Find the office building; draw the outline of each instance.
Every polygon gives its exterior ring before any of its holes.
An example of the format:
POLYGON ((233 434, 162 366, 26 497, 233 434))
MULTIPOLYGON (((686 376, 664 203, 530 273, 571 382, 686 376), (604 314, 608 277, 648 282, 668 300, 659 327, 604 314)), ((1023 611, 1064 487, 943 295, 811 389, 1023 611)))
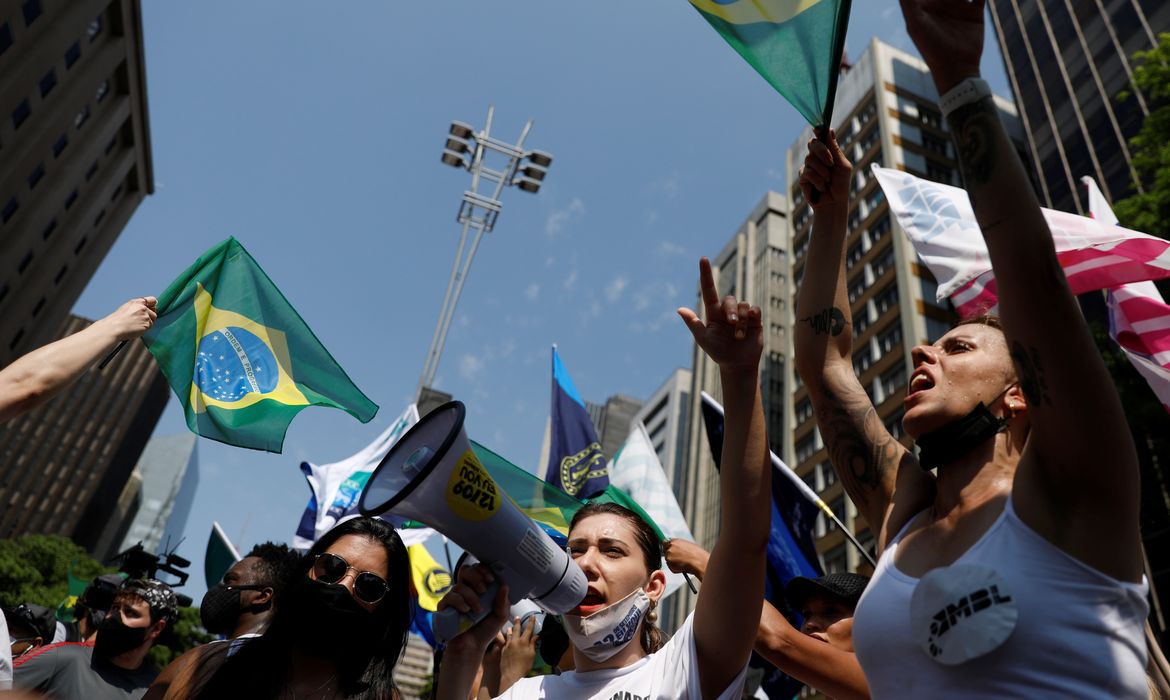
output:
MULTIPOLYGON (((97 555, 122 541, 133 515, 138 490, 126 486, 168 399, 171 389, 144 345, 131 342, 104 370, 90 370, 59 395, 38 408, 0 425, 0 537, 7 538, 28 533, 65 535, 97 555)), ((57 337, 73 334, 92 322, 73 315, 58 330, 57 337)))
POLYGON ((407 635, 407 642, 401 658, 394 668, 392 675, 399 692, 404 700, 427 700, 430 696, 429 691, 433 682, 433 649, 418 635, 412 632, 407 635))
POLYGON ((1150 109, 1150 96, 1142 94, 1132 83, 1135 52, 1154 47, 1159 33, 1170 31, 1170 4, 1162 0, 1100 0, 1074 3, 1067 0, 991 0, 988 7, 1022 123, 1028 159, 1035 167, 1038 193, 1045 207, 1084 214, 1088 211, 1086 193, 1080 183, 1081 176, 1092 176, 1111 203, 1132 194, 1136 178, 1128 142, 1137 133, 1150 109), (1126 101, 1119 98, 1121 92, 1133 93, 1126 101))
POLYGON ((633 430, 639 423, 643 425, 676 498, 681 501, 683 486, 682 456, 685 450, 692 372, 686 368, 676 368, 669 377, 649 398, 631 420, 628 430, 633 430))
POLYGON ((611 460, 628 437, 631 422, 634 416, 643 405, 642 401, 620 394, 608 397, 605 404, 595 404, 589 401, 585 402, 586 409, 594 425, 603 453, 607 460, 611 460))
POLYGON ((140 6, 138 0, 13 0, 0 3, 0 320, 0 367, 48 341, 66 320, 71 309, 141 200, 154 189, 147 110, 140 6))
POLYGON ((139 506, 127 532, 117 549, 123 551, 141 542, 147 552, 172 551, 183 538, 198 482, 197 442, 194 433, 183 434, 152 438, 147 444, 133 472, 135 477, 131 481, 140 481, 139 506))
MULTIPOLYGON (((761 363, 761 386, 772 449, 780 453, 782 446, 780 442, 789 413, 785 408, 791 381, 789 365, 790 347, 791 262, 788 253, 790 242, 787 197, 769 191, 758 203, 719 253, 711 258, 714 279, 721 295, 731 294, 760 305, 765 333, 765 346, 761 363)), ((717 366, 696 346, 693 352, 691 384, 687 398, 685 442, 678 478, 672 480, 683 513, 699 545, 710 550, 718 536, 720 509, 718 476, 702 424, 701 392, 705 391, 721 402, 722 397, 717 366)), ((664 621, 681 622, 694 605, 695 595, 683 587, 665 603, 664 621)), ((696 296, 696 308, 702 308, 701 298, 696 296)))

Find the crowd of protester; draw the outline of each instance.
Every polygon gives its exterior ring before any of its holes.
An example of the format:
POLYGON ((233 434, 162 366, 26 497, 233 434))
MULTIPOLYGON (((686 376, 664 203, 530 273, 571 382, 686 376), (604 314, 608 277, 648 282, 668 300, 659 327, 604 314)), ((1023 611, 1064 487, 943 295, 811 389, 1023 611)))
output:
MULTIPOLYGON (((810 142, 799 184, 815 218, 797 303, 796 362, 837 475, 874 534, 878 561, 872 579, 848 573, 790 580, 784 594, 801 619, 798 627, 764 599, 765 552, 770 532, 770 461, 758 378, 764 331, 759 308, 719 292, 708 260, 699 262, 703 313, 678 310, 698 347, 718 365, 725 412, 718 537, 710 553, 687 541, 659 541, 652 524, 620 505, 588 503, 569 523, 568 552, 589 582, 583 601, 560 618, 511 616, 507 585, 500 586, 491 605, 480 602, 496 578, 487 565, 463 566, 439 607, 479 617, 437 654, 433 697, 449 700, 476 698, 740 698, 752 651, 780 670, 834 698, 1145 698, 1158 692, 1147 684, 1144 622, 1149 611, 1141 558, 1137 458, 1120 402, 1059 266, 1041 210, 979 72, 984 36, 984 3, 964 0, 901 0, 908 30, 931 72, 959 152, 964 181, 985 238, 998 287, 1001 314, 963 321, 934 343, 915 346, 903 425, 920 450, 908 449, 888 432, 855 373, 845 259, 852 167, 830 130, 810 142), (655 624, 666 583, 661 561, 702 581, 694 609, 670 636, 655 624)), ((148 651, 172 632, 178 613, 175 593, 160 581, 99 576, 76 602, 73 623, 63 626, 47 608, 27 603, 2 610, 10 642, 0 655, 0 684, 57 698, 397 698, 392 671, 404 649, 413 609, 407 551, 396 531, 380 519, 344 520, 302 556, 271 542, 253 549, 201 601, 202 626, 223 638, 188 651, 160 672, 147 662, 148 651)), ((154 320, 154 299, 132 300, 89 329, 34 352, 0 372, 0 421, 36 405, 65 386, 120 341, 140 336, 154 320)))

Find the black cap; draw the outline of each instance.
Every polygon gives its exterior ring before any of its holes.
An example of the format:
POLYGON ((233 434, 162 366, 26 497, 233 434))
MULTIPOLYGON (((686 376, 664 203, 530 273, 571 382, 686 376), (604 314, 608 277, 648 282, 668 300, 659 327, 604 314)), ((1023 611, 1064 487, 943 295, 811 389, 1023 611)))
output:
POLYGON ((868 577, 853 573, 840 572, 830 574, 814 579, 803 577, 796 577, 790 580, 785 589, 786 596, 790 604, 797 609, 802 608, 809 598, 815 595, 821 595, 839 599, 852 607, 856 606, 869 581, 868 577))
POLYGON ((56 619, 53 611, 45 607, 29 603, 23 603, 14 607, 3 607, 3 613, 9 624, 16 623, 27 628, 41 638, 46 643, 51 642, 55 635, 56 629, 56 619))

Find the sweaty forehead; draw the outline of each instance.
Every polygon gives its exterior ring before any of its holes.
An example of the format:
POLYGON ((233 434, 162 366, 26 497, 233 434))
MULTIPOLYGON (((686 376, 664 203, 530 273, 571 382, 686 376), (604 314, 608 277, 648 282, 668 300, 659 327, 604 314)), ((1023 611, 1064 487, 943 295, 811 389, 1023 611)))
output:
POLYGON ((981 323, 964 323, 953 328, 936 341, 936 345, 941 346, 947 341, 962 338, 972 339, 980 346, 998 346, 1007 347, 1005 334, 1000 329, 981 323))
POLYGON ((569 533, 569 539, 595 541, 602 539, 618 540, 624 542, 629 542, 634 539, 633 526, 621 517, 608 513, 601 513, 582 518, 569 533))
POLYGON ((225 580, 246 583, 250 583, 258 576, 257 565, 260 561, 259 557, 249 556, 242 559, 234 564, 225 575, 225 580))

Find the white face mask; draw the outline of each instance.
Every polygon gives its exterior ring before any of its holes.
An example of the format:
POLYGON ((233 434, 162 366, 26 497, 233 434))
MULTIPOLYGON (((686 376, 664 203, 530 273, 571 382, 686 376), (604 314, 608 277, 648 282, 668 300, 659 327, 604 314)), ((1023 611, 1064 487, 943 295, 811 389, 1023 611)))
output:
POLYGON ((604 662, 626 647, 637 635, 639 624, 650 605, 650 599, 642 588, 638 588, 626 597, 585 617, 567 614, 563 616, 565 630, 573 645, 590 659, 596 662, 604 662))

